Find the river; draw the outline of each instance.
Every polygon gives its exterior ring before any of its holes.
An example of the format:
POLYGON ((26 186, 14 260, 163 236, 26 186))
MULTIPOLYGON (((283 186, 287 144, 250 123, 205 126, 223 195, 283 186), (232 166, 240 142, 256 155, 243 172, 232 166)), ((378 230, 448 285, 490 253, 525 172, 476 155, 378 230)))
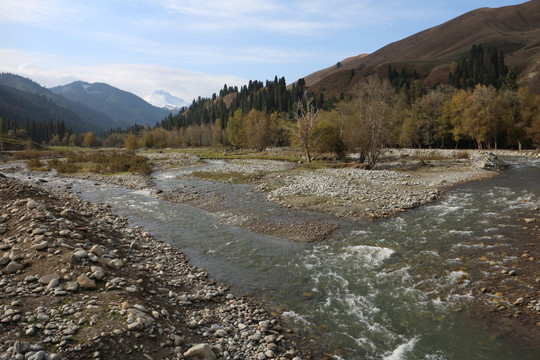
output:
MULTIPOLYGON (((59 186, 71 185, 86 200, 111 204, 118 212, 150 230, 156 238, 174 244, 187 254, 192 264, 204 268, 215 278, 232 285, 234 291, 251 295, 280 310, 296 329, 312 337, 319 347, 343 359, 537 359, 540 354, 525 351, 509 339, 502 339, 460 310, 472 296, 466 269, 473 268, 479 257, 509 245, 515 221, 515 213, 540 206, 540 160, 509 157, 510 169, 498 177, 455 187, 445 193, 440 200, 386 220, 345 226, 331 238, 321 243, 302 244, 275 237, 258 235, 231 225, 227 219, 195 208, 158 199, 154 190, 133 191, 114 186, 79 180, 52 180, 51 184, 59 186)), ((284 217, 286 210, 263 201, 262 195, 251 192, 244 185, 225 185, 179 180, 170 172, 155 173, 156 187, 166 190, 181 186, 227 186, 238 206, 265 213, 269 216, 284 217)))

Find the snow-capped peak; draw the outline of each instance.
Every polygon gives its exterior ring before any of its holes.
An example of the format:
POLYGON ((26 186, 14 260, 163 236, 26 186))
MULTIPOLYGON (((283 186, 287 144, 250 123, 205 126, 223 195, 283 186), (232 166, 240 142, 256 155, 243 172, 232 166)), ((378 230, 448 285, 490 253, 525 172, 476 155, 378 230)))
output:
POLYGON ((174 96, 166 91, 162 90, 156 90, 151 94, 145 97, 144 100, 153 105, 157 107, 164 108, 170 110, 178 110, 183 107, 189 105, 182 99, 174 96))

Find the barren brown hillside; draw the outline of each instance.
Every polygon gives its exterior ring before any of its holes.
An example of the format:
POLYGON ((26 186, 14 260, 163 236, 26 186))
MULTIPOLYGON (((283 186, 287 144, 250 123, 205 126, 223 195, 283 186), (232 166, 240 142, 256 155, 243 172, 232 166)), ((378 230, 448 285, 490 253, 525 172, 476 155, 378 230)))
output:
POLYGON ((423 31, 399 41, 392 43, 369 55, 362 55, 348 58, 340 62, 341 66, 334 65, 305 77, 306 84, 313 93, 323 92, 327 95, 336 94, 347 91, 365 76, 374 73, 385 73, 389 63, 398 68, 404 67, 409 71, 416 70, 427 84, 447 81, 449 66, 452 60, 460 58, 468 52, 474 43, 489 46, 494 46, 503 51, 506 57, 505 61, 518 75, 518 83, 529 86, 535 93, 540 93, 540 0, 532 0, 519 5, 496 8, 482 8, 467 13, 440 25, 423 31))

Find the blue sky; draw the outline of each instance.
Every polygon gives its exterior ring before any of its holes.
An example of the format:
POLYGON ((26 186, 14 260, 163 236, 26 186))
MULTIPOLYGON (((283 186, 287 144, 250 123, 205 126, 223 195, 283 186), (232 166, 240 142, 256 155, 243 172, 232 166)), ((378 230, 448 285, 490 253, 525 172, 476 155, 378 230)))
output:
POLYGON ((386 45, 480 7, 496 7, 518 4, 525 1, 493 0, 408 1, 386 0, 267 0, 177 0, 86 0, 0 0, 0 71, 16 73, 30 78, 47 87, 66 84, 73 81, 105 82, 143 97, 158 89, 163 89, 189 102, 197 96, 207 97, 220 90, 224 84, 241 86, 251 80, 266 80, 284 76, 289 83, 351 56, 373 52, 386 45))

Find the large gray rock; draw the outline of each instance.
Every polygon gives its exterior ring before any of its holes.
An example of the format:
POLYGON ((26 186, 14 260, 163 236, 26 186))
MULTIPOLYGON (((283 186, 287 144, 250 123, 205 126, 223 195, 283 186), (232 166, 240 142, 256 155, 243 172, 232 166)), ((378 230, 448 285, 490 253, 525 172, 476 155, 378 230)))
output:
POLYGON ((494 154, 490 152, 483 152, 481 153, 476 153, 471 156, 471 165, 473 168, 477 168, 489 170, 494 171, 500 171, 505 169, 509 166, 505 162, 501 160, 494 154))
POLYGON ((53 274, 48 274, 43 276, 39 278, 38 282, 44 285, 48 285, 53 279, 60 279, 60 278, 59 274, 55 273, 51 273, 53 274))
POLYGON ((184 357, 188 360, 215 360, 216 358, 210 346, 206 344, 198 344, 198 345, 191 347, 189 350, 184 353, 184 357))
POLYGON ((91 279, 87 276, 83 274, 77 278, 77 282, 81 288, 86 289, 95 289, 98 287, 97 286, 94 280, 91 279))
POLYGON ((30 210, 36 208, 39 206, 39 203, 36 201, 32 199, 29 199, 27 202, 26 206, 28 207, 26 208, 30 210))
POLYGON ((136 308, 129 308, 127 312, 128 316, 128 321, 131 317, 135 323, 137 322, 142 324, 142 329, 143 329, 149 326, 154 322, 154 318, 149 314, 136 308))
POLYGON ((6 266, 5 270, 7 274, 15 273, 18 271, 23 269, 24 267, 25 266, 14 261, 12 261, 6 266))

